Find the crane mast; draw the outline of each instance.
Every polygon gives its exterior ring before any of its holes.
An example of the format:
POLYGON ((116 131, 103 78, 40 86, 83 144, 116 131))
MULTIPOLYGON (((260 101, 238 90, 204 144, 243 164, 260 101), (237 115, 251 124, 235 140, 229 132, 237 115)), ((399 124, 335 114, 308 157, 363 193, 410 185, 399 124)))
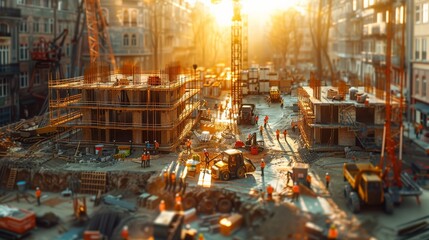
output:
POLYGON ((238 108, 242 102, 241 79, 240 73, 242 68, 242 26, 241 9, 240 0, 233 0, 233 15, 231 29, 231 66, 232 76, 231 93, 231 97, 232 101, 231 101, 233 113, 237 113, 238 108))

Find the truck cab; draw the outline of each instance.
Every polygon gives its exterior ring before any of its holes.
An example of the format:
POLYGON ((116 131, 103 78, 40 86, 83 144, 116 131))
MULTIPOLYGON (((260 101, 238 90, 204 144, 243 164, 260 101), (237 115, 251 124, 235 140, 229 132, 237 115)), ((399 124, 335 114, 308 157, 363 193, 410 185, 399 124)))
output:
POLYGON ((226 181, 232 178, 244 178, 246 173, 252 172, 256 170, 256 168, 252 162, 247 158, 245 158, 240 150, 234 149, 228 149, 221 153, 218 158, 214 160, 214 164, 211 169, 212 174, 212 178, 226 181))
POLYGON ((255 124, 254 114, 255 106, 254 104, 243 104, 240 106, 239 113, 239 114, 237 122, 239 124, 255 124))
POLYGON ((271 102, 280 102, 281 100, 280 91, 278 87, 276 86, 272 86, 270 89, 270 96, 271 102))

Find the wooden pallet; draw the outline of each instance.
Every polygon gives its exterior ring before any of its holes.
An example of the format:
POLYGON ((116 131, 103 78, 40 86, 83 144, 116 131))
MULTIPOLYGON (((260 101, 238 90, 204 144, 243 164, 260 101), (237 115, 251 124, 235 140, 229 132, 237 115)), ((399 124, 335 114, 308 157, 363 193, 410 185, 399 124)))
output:
POLYGON ((17 169, 15 168, 11 168, 10 170, 8 179, 6 188, 9 190, 13 190, 15 185, 17 173, 17 169))
POLYGON ((80 192, 82 193, 97 194, 99 190, 100 191, 104 194, 106 187, 106 183, 107 177, 106 172, 83 172, 82 171, 80 180, 81 180, 80 192))

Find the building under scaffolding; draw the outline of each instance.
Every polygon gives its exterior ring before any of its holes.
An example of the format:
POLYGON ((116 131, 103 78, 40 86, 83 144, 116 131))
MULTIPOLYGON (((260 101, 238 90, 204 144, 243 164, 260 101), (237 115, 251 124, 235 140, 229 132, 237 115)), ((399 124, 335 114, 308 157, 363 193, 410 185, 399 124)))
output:
MULTIPOLYGON (((364 87, 354 88, 347 89, 344 84, 337 87, 332 87, 328 86, 324 87, 317 86, 311 87, 303 87, 298 90, 298 103, 300 110, 301 120, 299 124, 300 133, 305 144, 308 148, 317 150, 330 149, 334 147, 352 147, 357 146, 367 150, 380 150, 382 143, 385 118, 385 101, 377 98, 373 95, 364 92, 364 87)), ((400 109, 397 100, 392 103, 392 110, 397 111, 400 109)), ((395 122, 394 118, 391 122, 395 122)))
POLYGON ((199 81, 195 78, 196 74, 176 74, 140 73, 134 70, 126 74, 109 73, 108 69, 98 66, 89 69, 82 77, 50 81, 49 90, 50 124, 55 126, 75 129, 78 134, 72 139, 66 140, 79 142, 84 145, 103 144, 130 144, 137 147, 142 145, 148 140, 151 144, 155 140, 160 143, 160 149, 166 151, 172 150, 178 145, 180 140, 189 132, 195 122, 200 104, 199 99, 201 86, 199 81))

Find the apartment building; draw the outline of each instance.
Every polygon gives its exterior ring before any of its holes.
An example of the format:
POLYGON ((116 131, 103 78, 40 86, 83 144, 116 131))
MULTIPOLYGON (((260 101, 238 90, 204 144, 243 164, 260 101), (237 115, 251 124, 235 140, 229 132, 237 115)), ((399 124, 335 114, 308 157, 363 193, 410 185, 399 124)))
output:
MULTIPOLYGON (((24 118, 28 118, 39 114, 47 102, 48 84, 48 80, 51 70, 49 64, 43 66, 35 67, 35 62, 31 57, 31 52, 43 42, 47 44, 51 41, 65 29, 67 29, 69 33, 73 32, 76 19, 76 11, 78 2, 61 0, 56 1, 46 0, 19 0, 15 1, 11 0, 2 0, 0 3, 0 69, 1 87, 0 114, 2 115, 0 125, 8 123, 24 118), (55 7, 53 1, 57 4, 55 7)), ((70 74, 71 70, 70 60, 71 50, 71 33, 65 39, 62 52, 64 53, 59 63, 59 67, 66 77, 70 74)))
POLYGON ((413 105, 412 111, 413 121, 421 124, 428 129, 429 125, 429 67, 428 45, 429 37, 429 0, 415 0, 413 9, 414 17, 413 46, 414 52, 413 50, 412 77, 412 81, 411 102, 413 105))
POLYGON ((132 0, 112 1, 101 0, 101 5, 108 24, 108 29, 115 58, 118 68, 127 63, 144 70, 160 70, 165 69, 165 66, 179 63, 183 66, 191 67, 193 63, 191 57, 194 53, 193 49, 192 26, 190 17, 192 8, 187 1, 171 0, 138 1, 132 0))

